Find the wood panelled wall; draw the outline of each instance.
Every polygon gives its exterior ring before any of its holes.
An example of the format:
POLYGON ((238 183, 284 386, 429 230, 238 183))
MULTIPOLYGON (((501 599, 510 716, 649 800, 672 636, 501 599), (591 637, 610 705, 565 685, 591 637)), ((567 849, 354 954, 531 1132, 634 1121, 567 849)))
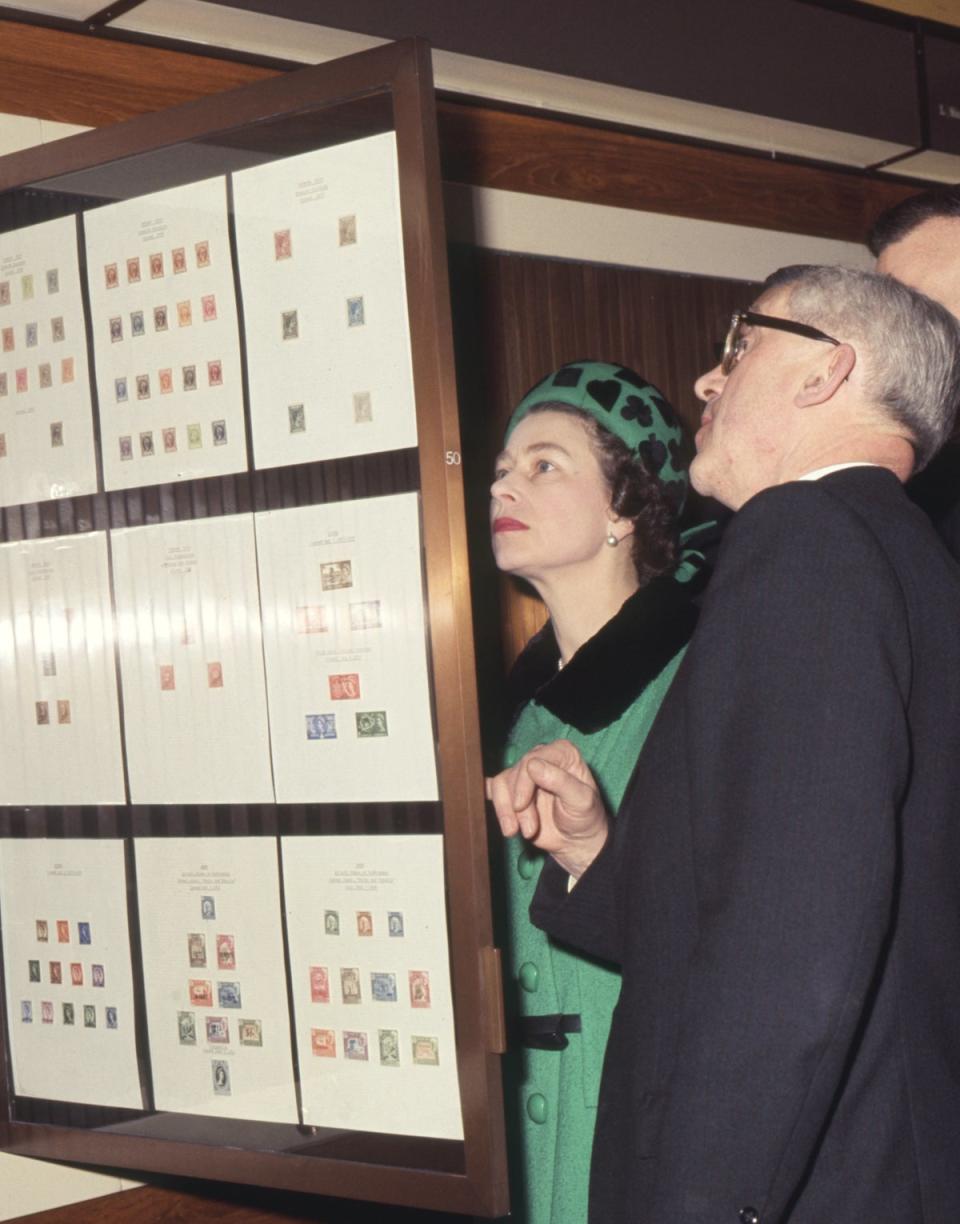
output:
MULTIPOLYGON (((713 360, 712 343, 720 337, 730 311, 745 302, 750 287, 734 282, 465 250, 454 252, 451 274, 462 405, 481 678, 485 707, 496 707, 503 665, 541 621, 540 606, 499 581, 490 558, 486 521, 488 475, 511 407, 530 384, 563 361, 591 355, 626 362, 658 384, 689 423, 696 414, 691 382, 713 360), (506 646, 499 639, 500 604, 506 622, 506 646)), ((447 99, 440 105, 441 149, 446 180, 842 239, 860 240, 870 219, 913 188, 857 173, 787 164, 762 157, 697 146, 447 99)), ((97 127, 274 76, 272 68, 0 20, 0 112, 97 127)), ((448 1217, 233 1187, 167 1182, 33 1216, 37 1224, 67 1224, 209 1220, 232 1224, 318 1219, 339 1224, 437 1224, 448 1217)), ((488 751, 495 756, 499 743, 495 718, 489 719, 488 751)))

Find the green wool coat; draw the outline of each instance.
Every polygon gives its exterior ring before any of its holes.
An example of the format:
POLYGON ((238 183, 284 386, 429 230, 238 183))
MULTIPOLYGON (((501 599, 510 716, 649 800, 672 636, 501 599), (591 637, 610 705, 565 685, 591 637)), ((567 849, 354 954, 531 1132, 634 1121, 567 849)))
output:
MULTIPOLYGON (((554 944, 529 922, 528 911, 542 866, 542 855, 515 837, 506 842, 503 885, 506 905, 506 994, 513 1035, 505 1073, 510 1140, 512 1216, 526 1224, 583 1224, 587 1217, 588 1181, 600 1075, 612 1014, 621 986, 617 971, 554 944), (579 1013, 583 1031, 569 1034, 563 1050, 534 1049, 523 1046, 518 1017, 579 1013)), ((691 594, 701 583, 683 586, 667 575, 639 591, 560 671, 556 643, 549 624, 528 644, 510 677, 515 697, 527 696, 509 736, 504 760, 508 766, 535 745, 564 737, 576 745, 593 771, 611 813, 617 809, 653 720, 677 669, 697 616, 691 594)))

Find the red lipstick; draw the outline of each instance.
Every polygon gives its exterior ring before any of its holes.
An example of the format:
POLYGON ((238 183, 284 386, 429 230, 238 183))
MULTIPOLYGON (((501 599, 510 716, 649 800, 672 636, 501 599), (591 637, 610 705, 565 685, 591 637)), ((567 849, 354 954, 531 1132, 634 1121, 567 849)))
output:
POLYGON ((509 517, 498 517, 493 520, 492 529, 495 534, 503 532, 519 531, 528 530, 528 526, 520 521, 509 517))

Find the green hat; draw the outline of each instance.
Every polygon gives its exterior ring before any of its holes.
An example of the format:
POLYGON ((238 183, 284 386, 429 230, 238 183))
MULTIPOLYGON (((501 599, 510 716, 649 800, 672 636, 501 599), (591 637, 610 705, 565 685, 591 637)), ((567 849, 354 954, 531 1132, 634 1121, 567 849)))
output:
POLYGON ((596 361, 577 361, 564 365, 538 383, 524 396, 511 416, 505 435, 506 441, 516 426, 535 406, 559 403, 587 412, 605 428, 622 440, 649 472, 659 479, 679 511, 684 503, 688 486, 688 476, 682 455, 682 433, 674 410, 660 391, 634 371, 621 365, 596 361))

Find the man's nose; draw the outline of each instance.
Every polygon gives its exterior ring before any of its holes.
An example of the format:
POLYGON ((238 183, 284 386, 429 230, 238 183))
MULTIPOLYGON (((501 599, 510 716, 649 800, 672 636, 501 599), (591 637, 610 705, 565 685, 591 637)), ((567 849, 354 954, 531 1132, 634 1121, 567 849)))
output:
POLYGON ((694 390, 697 397, 706 404, 721 392, 726 380, 727 376, 722 373, 719 362, 715 367, 703 374, 694 382, 694 390))

